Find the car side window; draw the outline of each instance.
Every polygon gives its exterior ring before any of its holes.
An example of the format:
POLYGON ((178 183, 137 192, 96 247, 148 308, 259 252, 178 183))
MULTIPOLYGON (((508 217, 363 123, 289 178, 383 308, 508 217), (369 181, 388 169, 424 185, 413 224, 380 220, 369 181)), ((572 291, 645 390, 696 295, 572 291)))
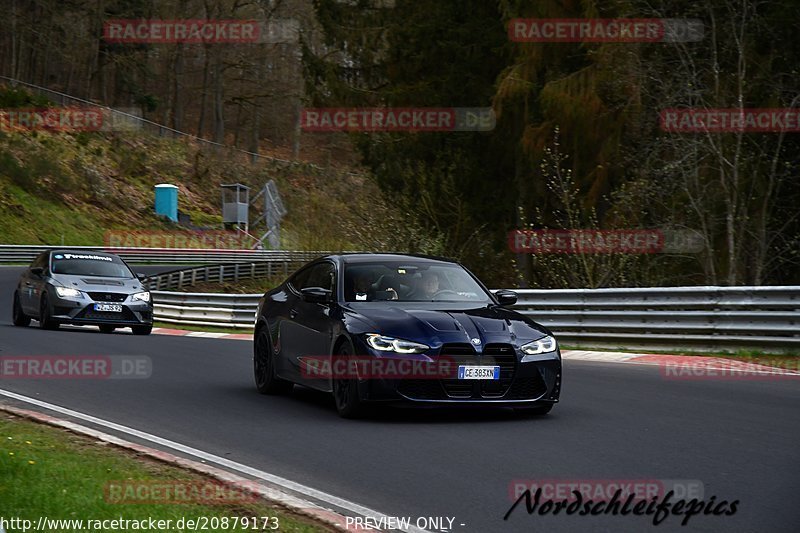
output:
POLYGON ((45 252, 36 257, 36 258, 30 266, 29 269, 40 267, 46 272, 48 269, 48 260, 49 256, 48 252, 45 252))
POLYGON ((310 286, 308 283, 309 277, 315 267, 311 266, 303 269, 290 278, 289 283, 295 290, 299 291, 310 286))
POLYGON ((334 291, 335 287, 334 265, 328 262, 324 262, 316 265, 310 269, 311 271, 306 286, 309 287, 319 287, 333 291, 334 291))

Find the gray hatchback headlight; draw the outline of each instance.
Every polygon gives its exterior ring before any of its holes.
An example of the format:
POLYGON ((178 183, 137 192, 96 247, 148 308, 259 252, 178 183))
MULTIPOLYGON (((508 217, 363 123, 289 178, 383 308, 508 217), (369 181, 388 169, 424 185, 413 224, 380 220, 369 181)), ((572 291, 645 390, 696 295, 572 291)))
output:
POLYGON ((63 298, 67 297, 74 298, 82 298, 82 292, 76 289, 68 287, 55 287, 56 292, 59 297, 63 298))
POLYGON ((149 302, 151 298, 151 296, 150 292, 144 291, 146 292, 142 292, 133 294, 132 299, 133 301, 137 301, 149 302))

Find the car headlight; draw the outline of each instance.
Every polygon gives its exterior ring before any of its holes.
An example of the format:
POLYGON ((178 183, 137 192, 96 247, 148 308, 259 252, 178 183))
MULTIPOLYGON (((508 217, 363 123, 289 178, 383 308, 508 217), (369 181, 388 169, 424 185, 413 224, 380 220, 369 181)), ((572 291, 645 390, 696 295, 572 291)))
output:
POLYGON ((81 291, 73 288, 65 287, 55 287, 56 292, 59 297, 77 297, 81 299, 82 295, 81 291))
POLYGON ((151 298, 151 296, 150 292, 145 291, 145 292, 136 293, 132 295, 132 300, 135 301, 139 300, 140 301, 149 302, 151 298))
POLYGON ((553 352, 557 349, 557 343, 554 337, 550 336, 546 336, 542 338, 525 344, 520 348, 524 355, 521 362, 524 362, 536 359, 532 356, 553 352))
POLYGON ((431 348, 427 345, 411 341, 384 336, 377 334, 367 334, 366 341, 369 346, 380 351, 393 351, 399 353, 410 354, 423 353, 431 348))

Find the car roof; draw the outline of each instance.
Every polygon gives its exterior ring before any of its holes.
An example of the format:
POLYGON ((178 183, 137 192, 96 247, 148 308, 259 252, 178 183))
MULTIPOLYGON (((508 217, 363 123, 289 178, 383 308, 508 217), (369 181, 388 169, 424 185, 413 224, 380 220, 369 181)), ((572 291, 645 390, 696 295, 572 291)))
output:
POLYGON ((381 253, 346 253, 326 256, 327 259, 337 260, 345 264, 367 263, 385 261, 389 262, 408 261, 436 264, 436 263, 459 264, 455 261, 450 259, 430 256, 411 254, 381 253))

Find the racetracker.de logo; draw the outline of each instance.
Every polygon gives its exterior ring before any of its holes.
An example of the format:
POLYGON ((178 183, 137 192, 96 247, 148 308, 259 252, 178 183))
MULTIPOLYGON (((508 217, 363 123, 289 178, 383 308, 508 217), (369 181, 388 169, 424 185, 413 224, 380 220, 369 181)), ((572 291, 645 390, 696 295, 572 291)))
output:
POLYGON ((141 248, 167 248, 207 250, 213 249, 224 250, 239 250, 251 248, 255 241, 254 238, 242 232, 214 230, 178 231, 133 231, 111 230, 104 233, 104 242, 106 250, 113 251, 117 249, 136 247, 141 248))
POLYGON ((28 108, 0 109, 0 131, 29 131, 72 132, 121 131, 125 132, 141 129, 141 123, 135 115, 118 110, 103 107, 86 105, 86 106, 39 108, 28 108))
POLYGON ((508 25, 508 33, 510 41, 531 43, 552 42, 568 43, 581 42, 593 42, 597 43, 610 42, 694 42, 702 40, 705 28, 701 20, 694 19, 580 19, 574 18, 556 19, 527 19, 517 18, 510 21, 508 25))
POLYGON ((672 490, 676 498, 702 498, 704 491, 703 483, 698 480, 633 479, 525 479, 513 481, 509 486, 509 496, 512 501, 516 501, 528 490, 533 493, 540 489, 542 498, 550 500, 557 500, 576 501, 580 496, 583 500, 610 501, 618 491, 621 491, 618 497, 623 501, 630 497, 632 502, 647 501, 657 497, 662 497, 672 490))
POLYGON ((40 355, 38 356, 6 356, 0 357, 0 380, 13 379, 42 379, 46 380, 57 379, 145 379, 150 377, 152 373, 152 360, 146 356, 109 356, 91 355, 81 356, 59 355, 40 355))
POLYGON ((247 503, 253 503, 259 500, 259 485, 254 482, 191 481, 166 480, 124 480, 107 482, 104 487, 105 502, 112 504, 145 504, 149 505, 168 504, 202 504, 225 505, 247 503))
POLYGON ((301 374, 306 379, 454 379, 458 376, 458 365, 454 358, 446 356, 441 356, 434 358, 422 355, 414 356, 410 354, 399 357, 387 356, 383 357, 359 356, 335 357, 327 356, 305 356, 300 358, 301 374))
POLYGON ((494 111, 490 108, 316 108, 302 110, 300 118, 300 126, 302 130, 312 132, 330 132, 337 131, 360 132, 399 132, 403 131, 416 132, 479 131, 490 131, 494 129, 496 122, 494 111))
POLYGON ((140 19, 112 19, 105 21, 103 29, 103 38, 106 42, 117 43, 184 43, 189 44, 212 43, 257 43, 266 40, 266 35, 258 21, 252 20, 215 20, 197 19, 175 20, 140 19))
POLYGON ((764 381, 792 379, 800 380, 800 363, 785 359, 781 359, 756 363, 731 359, 676 356, 655 356, 660 367, 662 377, 668 380, 702 381, 709 380, 723 380, 764 381))
POLYGON ((660 127, 665 132, 688 133, 755 132, 761 133, 778 132, 785 132, 796 133, 800 132, 800 109, 793 108, 731 109, 666 109, 660 112, 660 127))
POLYGON ((637 254, 664 253, 696 253, 703 250, 704 246, 702 236, 696 232, 685 230, 640 229, 622 230, 512 230, 508 237, 509 247, 513 253, 531 253, 548 254, 552 253, 569 254, 637 254))
POLYGON ((104 129, 105 121, 105 112, 102 108, 82 107, 55 107, 51 108, 44 108, 10 109, 0 110, 0 130, 6 131, 23 130, 29 131, 36 130, 46 130, 58 132, 75 131, 100 131, 104 129))

